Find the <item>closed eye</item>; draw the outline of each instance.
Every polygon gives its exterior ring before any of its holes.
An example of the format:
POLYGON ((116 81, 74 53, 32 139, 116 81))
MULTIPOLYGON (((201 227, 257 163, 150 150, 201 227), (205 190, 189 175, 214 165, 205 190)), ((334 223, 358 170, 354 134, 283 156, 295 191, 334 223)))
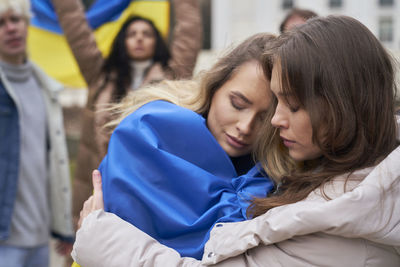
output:
POLYGON ((297 112, 300 108, 299 106, 295 106, 289 105, 290 111, 293 113, 297 112))
POLYGON ((230 100, 232 107, 238 110, 242 110, 244 108, 243 104, 239 103, 241 102, 236 99, 234 98, 236 97, 232 96, 231 95, 230 100))
POLYGON ((290 110, 293 113, 297 112, 300 108, 301 107, 300 103, 293 98, 293 97, 288 95, 284 95, 284 101, 285 101, 287 106, 290 110))
POLYGON ((231 103, 234 108, 240 110, 245 108, 248 106, 253 104, 249 99, 245 97, 242 93, 238 92, 231 92, 230 97, 231 103))
POLYGON ((230 96, 230 100, 232 107, 233 107, 238 110, 241 110, 247 107, 247 106, 252 103, 246 99, 244 96, 240 94, 232 93, 230 96))

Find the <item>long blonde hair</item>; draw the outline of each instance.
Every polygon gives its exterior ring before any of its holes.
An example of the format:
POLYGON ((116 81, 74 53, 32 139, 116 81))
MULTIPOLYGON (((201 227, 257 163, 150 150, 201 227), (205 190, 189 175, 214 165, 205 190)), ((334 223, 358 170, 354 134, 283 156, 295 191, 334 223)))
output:
POLYGON ((164 100, 192 110, 206 117, 210 107, 212 99, 215 93, 224 83, 228 81, 239 67, 247 62, 255 60, 261 65, 262 55, 276 37, 274 35, 266 33, 259 33, 248 38, 234 48, 230 50, 224 55, 207 71, 200 73, 197 78, 192 80, 170 81, 164 81, 160 83, 148 85, 138 90, 130 92, 120 103, 113 104, 105 109, 112 113, 115 119, 105 125, 110 131, 114 128, 127 116, 143 105, 152 101, 159 100, 164 100))
POLYGON ((167 80, 156 84, 151 84, 131 92, 118 103, 112 104, 105 110, 110 111, 115 119, 106 124, 105 127, 111 130, 117 126, 123 119, 145 104, 157 100, 163 100, 197 112, 203 107, 205 100, 205 96, 201 92, 199 84, 196 80, 185 80, 173 81, 167 80))

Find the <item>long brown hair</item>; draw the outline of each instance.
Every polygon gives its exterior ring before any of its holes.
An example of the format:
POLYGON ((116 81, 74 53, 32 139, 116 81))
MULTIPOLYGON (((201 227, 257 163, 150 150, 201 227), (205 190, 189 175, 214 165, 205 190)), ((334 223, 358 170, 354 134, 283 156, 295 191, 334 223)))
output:
POLYGON ((274 48, 267 52, 264 64, 267 75, 271 72, 272 67, 277 68, 280 73, 283 95, 289 95, 307 111, 310 117, 313 133, 313 142, 320 147, 322 154, 320 158, 291 165, 286 159, 290 156, 276 133, 268 130, 259 143, 257 156, 269 174, 280 182, 280 190, 268 198, 254 200, 248 210, 249 214, 257 216, 275 207, 299 201, 307 197, 309 193, 338 175, 354 172, 356 170, 375 165, 391 152, 398 144, 396 140, 395 101, 396 89, 392 59, 374 35, 363 25, 353 18, 342 16, 331 16, 312 19, 292 31, 282 34, 278 39, 274 48))

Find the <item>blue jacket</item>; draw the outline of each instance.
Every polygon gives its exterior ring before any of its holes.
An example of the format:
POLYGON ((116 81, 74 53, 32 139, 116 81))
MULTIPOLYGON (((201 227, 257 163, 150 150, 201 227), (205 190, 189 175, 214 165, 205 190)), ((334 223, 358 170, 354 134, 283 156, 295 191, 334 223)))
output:
POLYGON ((252 197, 264 197, 273 188, 273 183, 259 171, 259 166, 255 167, 246 174, 238 177, 230 158, 218 143, 207 127, 203 117, 192 111, 164 101, 154 101, 143 106, 123 120, 111 136, 107 154, 100 167, 102 175, 105 210, 116 214, 164 244, 175 249, 183 256, 200 258, 212 227, 216 222, 230 222, 246 220, 246 210, 252 197))
MULTIPOLYGON (((50 185, 51 229, 53 236, 61 239, 73 241, 74 233, 71 214, 71 190, 69 168, 65 135, 63 125, 62 109, 58 99, 58 94, 62 87, 60 84, 50 78, 32 63, 35 77, 41 86, 46 106, 48 130, 48 154, 49 161, 48 168, 50 180, 50 185)), ((8 82, 7 79, 0 69, 0 240, 6 240, 9 235, 12 215, 17 192, 18 184, 20 150, 19 103, 14 91, 8 82)))
POLYGON ((18 118, 18 111, 14 102, 7 92, 2 81, 0 81, 0 160, 0 236, 0 240, 3 240, 7 238, 15 199, 17 190, 17 183, 19 164, 19 146, 20 144, 18 118))

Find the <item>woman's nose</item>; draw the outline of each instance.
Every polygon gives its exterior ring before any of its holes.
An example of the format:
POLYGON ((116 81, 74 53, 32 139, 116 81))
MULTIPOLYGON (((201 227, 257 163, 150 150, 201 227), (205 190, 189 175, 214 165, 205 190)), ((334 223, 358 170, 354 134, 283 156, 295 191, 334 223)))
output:
POLYGON ((135 37, 136 37, 137 42, 138 41, 142 41, 144 37, 142 33, 138 32, 135 37))
POLYGON ((242 119, 241 117, 237 123, 237 128, 240 134, 243 135, 250 135, 253 129, 254 120, 254 116, 244 116, 242 119))
POLYGON ((288 126, 288 121, 285 115, 285 113, 280 106, 281 105, 277 105, 275 112, 271 120, 271 123, 274 127, 279 128, 287 128, 288 126))

